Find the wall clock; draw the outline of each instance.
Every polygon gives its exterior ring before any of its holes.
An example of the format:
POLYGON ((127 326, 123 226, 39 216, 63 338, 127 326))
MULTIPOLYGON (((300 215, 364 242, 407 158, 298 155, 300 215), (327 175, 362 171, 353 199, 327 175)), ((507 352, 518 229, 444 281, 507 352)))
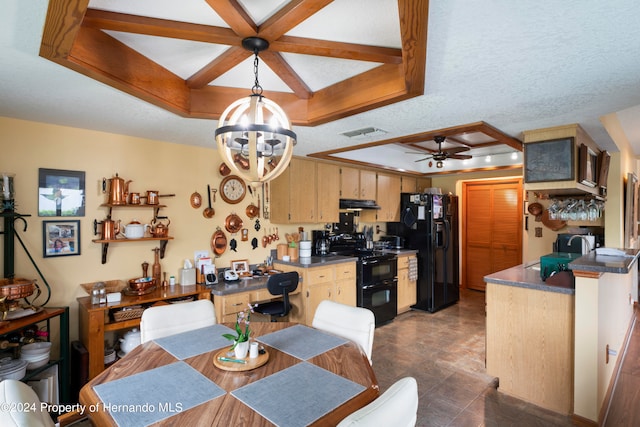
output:
POLYGON ((222 180, 220 186, 220 194, 224 201, 230 204, 235 204, 241 202, 244 198, 246 194, 246 186, 243 180, 239 177, 235 175, 229 175, 222 180))

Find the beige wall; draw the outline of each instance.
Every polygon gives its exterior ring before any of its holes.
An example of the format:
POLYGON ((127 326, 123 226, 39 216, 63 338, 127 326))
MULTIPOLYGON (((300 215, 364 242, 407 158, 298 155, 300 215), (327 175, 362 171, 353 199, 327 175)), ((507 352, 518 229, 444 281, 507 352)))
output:
MULTIPOLYGON (((620 209, 612 215, 610 215, 610 209, 607 209, 606 224, 605 223, 607 246, 618 247, 624 247, 624 188, 625 178, 629 172, 638 175, 639 170, 638 161, 632 150, 631 145, 623 131, 616 114, 612 113, 601 118, 602 123, 620 151, 616 153, 612 153, 611 163, 609 173, 607 199, 607 208, 611 205, 616 206, 620 206, 620 209)), ((637 241, 633 247, 639 248, 637 241)))
MULTIPOLYGON (((224 229, 224 218, 232 212, 239 213, 249 231, 249 241, 242 243, 238 235, 238 253, 228 250, 214 262, 219 267, 228 267, 232 260, 247 259, 253 264, 263 262, 276 242, 265 249, 260 246, 253 251, 250 241, 254 236, 261 240, 265 228, 276 231, 267 220, 259 218, 263 228, 257 233, 254 228, 255 220, 249 220, 244 212, 251 199, 249 195, 238 205, 228 205, 218 196, 214 206, 216 213, 212 219, 203 218, 202 209, 193 209, 188 201, 192 192, 199 191, 206 201, 206 186, 218 187, 222 178, 217 171, 221 161, 212 141, 211 148, 195 147, 67 127, 0 117, 0 145, 2 152, 0 159, 0 171, 14 173, 17 212, 30 215, 27 231, 23 233, 19 222, 20 235, 52 289, 49 306, 70 306, 71 317, 70 328, 71 340, 78 337, 76 297, 86 295, 79 284, 103 280, 135 278, 142 274, 141 264, 145 261, 153 263, 153 249, 158 242, 115 243, 110 245, 106 264, 101 264, 101 245, 90 241, 98 237, 93 235, 93 221, 106 219, 107 210, 99 205, 106 202, 106 196, 100 192, 100 183, 103 177, 110 178, 116 173, 127 180, 133 180, 129 191, 159 190, 160 194, 176 194, 171 198, 162 198, 161 203, 168 206, 160 211, 171 219, 170 234, 176 238, 168 243, 165 257, 161 262, 163 270, 178 277, 177 273, 186 258, 193 260, 194 250, 210 250, 210 238, 218 226, 224 229), (86 212, 84 217, 42 218, 37 215, 38 168, 86 171, 86 212), (43 258, 42 220, 79 219, 81 223, 81 255, 75 256, 43 258)), ((146 223, 152 219, 153 209, 120 208, 114 211, 114 219, 121 219, 125 225, 134 218, 146 223)), ((37 278, 37 273, 16 240, 16 255, 15 272, 18 277, 37 278)), ((280 235, 296 230, 297 226, 278 226, 280 235)), ((319 229, 319 225, 307 225, 304 230, 319 229)))

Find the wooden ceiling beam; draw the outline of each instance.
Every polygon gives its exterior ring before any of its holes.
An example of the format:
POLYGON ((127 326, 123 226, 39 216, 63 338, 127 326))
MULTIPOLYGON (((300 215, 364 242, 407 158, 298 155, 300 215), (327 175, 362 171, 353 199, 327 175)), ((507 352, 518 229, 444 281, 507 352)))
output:
POLYGON ((284 83, 301 99, 309 99, 312 95, 312 91, 287 62, 282 57, 279 53, 269 50, 265 50, 258 55, 284 83))
MULTIPOLYGON (((180 115, 190 117, 218 118, 221 111, 220 99, 227 100, 233 93, 233 100, 246 95, 246 89, 211 89, 206 82, 231 68, 233 63, 223 66, 214 61, 193 75, 187 82, 159 65, 121 44, 101 30, 106 29, 239 46, 244 35, 254 31, 253 25, 237 1, 207 0, 223 19, 229 20, 233 30, 208 26, 92 10, 88 11, 88 0, 50 0, 41 47, 41 56, 180 115), (105 59, 99 60, 104 51, 105 59)), ((382 65, 312 93, 280 57, 272 56, 272 64, 293 88, 295 93, 273 92, 266 96, 279 104, 287 112, 293 124, 313 126, 414 97, 423 93, 426 56, 426 32, 429 0, 398 0, 402 46, 402 62, 398 61, 397 51, 373 47, 362 48, 365 52, 358 57, 356 44, 314 41, 306 52, 302 51, 304 38, 284 38, 285 33, 329 4, 331 0, 292 0, 257 29, 259 35, 276 44, 282 39, 281 46, 308 54, 333 55, 333 50, 341 58, 348 59, 382 61, 382 65)), ((237 61, 240 53, 231 51, 225 55, 237 61)))
POLYGON ((133 15, 97 10, 88 8, 83 24, 84 26, 92 28, 138 34, 212 43, 235 46, 241 46, 242 38, 229 28, 211 26, 133 15))
POLYGON ((404 70, 402 65, 384 64, 355 76, 314 92, 314 96, 309 100, 308 123, 315 125, 324 123, 354 114, 410 98, 407 92, 404 80, 404 70))
POLYGON ((88 76, 181 116, 188 116, 190 102, 188 89, 182 79, 134 50, 105 33, 99 30, 82 27, 77 34, 76 42, 67 59, 67 66, 88 76))
POLYGON ((292 0, 275 13, 262 24, 258 30, 258 35, 263 38, 271 42, 278 39, 293 28, 307 19, 332 2, 334 0, 292 0))
POLYGON ((252 54, 241 47, 232 46, 228 49, 186 80, 187 86, 191 88, 202 88, 243 61, 252 54))
POLYGON ((271 43, 269 49, 282 52, 338 58, 354 60, 394 64, 402 63, 402 49, 380 47, 358 44, 319 40, 300 37, 287 36, 283 36, 271 43))
POLYGON ((404 77, 408 93, 421 96, 424 92, 426 62, 427 38, 429 0, 398 0, 403 57, 404 73, 404 77))
POLYGON ((258 29, 254 22, 237 0, 205 0, 209 5, 230 27, 241 39, 251 36, 256 36, 258 29))
POLYGON ((80 28, 88 6, 89 0, 50 0, 48 6, 47 17, 45 21, 39 55, 55 62, 63 60, 68 56, 73 46, 77 33, 80 28))

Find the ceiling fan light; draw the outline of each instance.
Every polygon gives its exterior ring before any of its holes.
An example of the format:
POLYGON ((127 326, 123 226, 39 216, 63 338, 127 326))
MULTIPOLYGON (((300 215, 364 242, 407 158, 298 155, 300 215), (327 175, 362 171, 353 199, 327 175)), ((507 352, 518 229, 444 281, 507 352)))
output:
POLYGON ((443 166, 443 161, 437 161, 436 166, 438 168, 442 168, 443 166))

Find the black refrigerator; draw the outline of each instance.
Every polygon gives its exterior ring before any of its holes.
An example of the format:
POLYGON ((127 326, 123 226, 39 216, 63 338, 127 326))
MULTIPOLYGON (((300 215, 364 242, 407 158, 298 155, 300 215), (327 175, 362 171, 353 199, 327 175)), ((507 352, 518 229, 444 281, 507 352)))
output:
POLYGON ((458 256, 459 250, 458 235, 458 196, 450 195, 419 193, 401 193, 401 221, 397 223, 387 223, 387 233, 404 236, 406 248, 417 250, 418 269, 417 302, 412 308, 431 312, 435 312, 459 301, 459 261, 458 256))

